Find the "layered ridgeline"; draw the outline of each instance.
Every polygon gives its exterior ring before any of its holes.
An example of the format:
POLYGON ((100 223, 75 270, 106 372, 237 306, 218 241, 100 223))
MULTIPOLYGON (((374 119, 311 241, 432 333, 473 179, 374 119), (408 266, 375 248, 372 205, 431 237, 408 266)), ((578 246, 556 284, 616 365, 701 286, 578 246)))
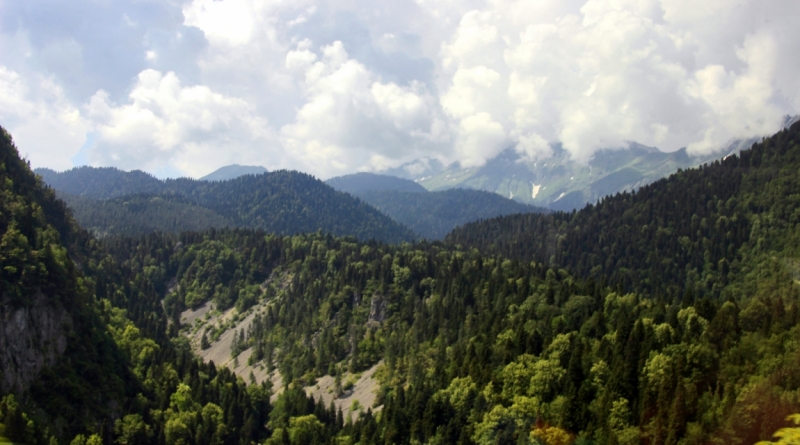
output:
MULTIPOLYGON (((0 275, 0 434, 15 443, 35 444, 249 443, 269 436, 264 426, 268 413, 269 388, 258 386, 247 387, 231 373, 197 361, 188 350, 175 345, 169 338, 168 321, 160 304, 165 290, 154 287, 150 269, 142 273, 140 264, 133 269, 108 257, 68 215, 63 203, 36 177, 19 155, 8 133, 0 128, 0 275)), ((154 255, 159 253, 143 244, 137 247, 154 255)))
POLYGON ((246 175, 226 181, 200 181, 184 178, 161 181, 141 171, 126 172, 113 168, 80 167, 61 173, 39 168, 37 173, 73 207, 75 217, 82 226, 100 235, 115 234, 129 235, 147 232, 152 229, 173 231, 205 229, 211 227, 241 227, 260 228, 274 233, 287 234, 321 231, 341 236, 350 235, 363 240, 374 239, 389 242, 410 241, 416 237, 412 232, 370 206, 344 193, 337 192, 309 175, 291 171, 280 171, 256 175, 246 175))
POLYGON ((580 276, 606 279, 622 288, 673 297, 689 293, 697 295, 723 296, 727 284, 746 276, 752 278, 744 281, 750 289, 759 286, 761 274, 770 273, 773 265, 762 271, 754 266, 762 261, 773 262, 798 273, 800 206, 800 123, 740 153, 695 169, 680 172, 637 191, 609 197, 576 213, 532 214, 505 217, 468 225, 454 231, 448 238, 449 242, 527 261, 534 260, 565 268, 580 276))
POLYGON ((474 221, 505 215, 547 211, 542 209, 511 200, 490 192, 468 189, 454 189, 436 192, 428 192, 425 188, 411 180, 389 176, 367 173, 359 173, 330 179, 325 182, 338 190, 346 192, 358 197, 428 240, 440 240, 455 227, 474 221))

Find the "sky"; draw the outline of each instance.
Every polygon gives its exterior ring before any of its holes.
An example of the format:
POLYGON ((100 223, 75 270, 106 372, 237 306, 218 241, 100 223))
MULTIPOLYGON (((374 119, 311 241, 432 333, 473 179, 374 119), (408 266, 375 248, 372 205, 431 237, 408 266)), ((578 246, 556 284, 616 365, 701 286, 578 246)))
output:
POLYGON ((0 0, 0 121, 32 166, 63 170, 82 165, 140 169, 161 177, 202 176, 224 165, 237 164, 301 170, 323 179, 357 171, 380 171, 424 156, 475 167, 512 146, 528 160, 548 157, 551 143, 561 142, 575 160, 587 162, 597 149, 623 147, 628 140, 670 151, 685 147, 693 154, 709 154, 732 139, 772 134, 779 129, 784 116, 800 114, 800 3, 796 0, 388 0, 377 1, 341 0, 0 0))

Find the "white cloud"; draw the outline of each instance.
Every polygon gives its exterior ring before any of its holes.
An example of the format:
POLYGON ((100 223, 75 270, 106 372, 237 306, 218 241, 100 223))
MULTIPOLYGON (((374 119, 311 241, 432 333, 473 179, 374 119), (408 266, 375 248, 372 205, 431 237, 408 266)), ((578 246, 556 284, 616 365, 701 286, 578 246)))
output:
POLYGON ((274 147, 274 139, 267 121, 253 113, 252 107, 245 100, 216 93, 204 86, 184 87, 174 73, 163 74, 153 70, 145 70, 139 74, 137 82, 130 94, 128 103, 117 105, 110 102, 107 94, 101 90, 93 96, 87 108, 88 114, 96 124, 97 141, 87 154, 91 163, 97 165, 119 165, 152 171, 167 162, 188 175, 199 175, 208 172, 220 163, 249 162, 273 167, 281 164, 280 154, 269 151, 270 146, 274 147))
POLYGON ((254 30, 265 17, 261 15, 256 3, 243 0, 227 0, 223 2, 211 0, 199 0, 186 4, 183 9, 186 25, 197 27, 203 31, 212 44, 224 44, 236 46, 247 44, 253 36, 254 30))
POLYGON ((77 153, 84 141, 90 125, 77 108, 73 107, 65 97, 63 90, 49 78, 25 79, 17 73, 0 66, 0 122, 12 135, 21 155, 28 158, 34 166, 48 166, 61 169, 71 168, 72 164, 70 159, 77 153))
POLYGON ((481 112, 461 120, 458 139, 456 145, 461 165, 467 167, 481 165, 487 158, 495 155, 509 144, 503 126, 493 120, 490 114, 485 112, 481 112))
POLYGON ((82 0, 55 7, 42 0, 28 0, 25 8, 21 2, 4 3, 0 21, 0 81, 7 92, 0 99, 0 117, 36 165, 66 168, 88 133, 96 130, 97 141, 85 151, 92 163, 154 171, 164 166, 190 174, 201 174, 227 163, 259 163, 271 168, 292 167, 321 176, 389 167, 423 156, 477 166, 511 144, 532 160, 550 155, 550 142, 561 141, 575 159, 588 160, 598 148, 623 147, 630 140, 672 151, 686 145, 695 153, 709 152, 731 138, 767 134, 775 130, 783 115, 800 113, 800 41, 800 2, 789 0, 710 0, 700 3, 684 0, 404 0, 376 3, 335 0, 196 0, 158 3, 124 0, 99 4, 82 0))
POLYGON ((302 164, 324 177, 356 170, 372 170, 386 168, 400 160, 424 153, 426 149, 436 148, 438 143, 436 102, 421 85, 416 83, 405 86, 383 81, 359 62, 351 58, 340 41, 320 48, 319 61, 302 41, 298 49, 287 54, 286 65, 293 69, 305 68, 304 77, 298 84, 305 97, 305 104, 297 111, 295 121, 280 128, 282 141, 288 152, 302 164))
POLYGON ((745 138, 755 135, 769 134, 778 131, 782 116, 781 111, 769 101, 775 93, 772 84, 776 62, 779 56, 774 40, 768 34, 747 36, 744 46, 737 51, 737 56, 747 64, 747 69, 739 75, 726 71, 722 65, 710 65, 697 72, 694 79, 690 84, 689 93, 703 101, 708 107, 704 117, 709 124, 702 140, 696 141, 689 145, 690 152, 707 152, 719 147, 731 137, 745 138))

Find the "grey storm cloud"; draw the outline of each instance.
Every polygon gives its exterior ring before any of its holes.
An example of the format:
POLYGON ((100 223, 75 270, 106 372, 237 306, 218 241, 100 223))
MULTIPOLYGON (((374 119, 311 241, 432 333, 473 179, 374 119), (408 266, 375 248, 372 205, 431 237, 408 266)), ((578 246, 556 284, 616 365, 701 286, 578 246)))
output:
POLYGON ((731 139, 765 135, 778 129, 784 115, 800 112, 800 30, 800 3, 792 0, 704 0, 550 0, 531 2, 504 0, 398 0, 383 2, 319 0, 51 1, 0 2, 0 123, 10 131, 33 164, 64 169, 81 162, 197 176, 229 163, 300 169, 323 177, 360 170, 379 171, 419 157, 477 166, 512 144, 532 159, 549 156, 549 143, 559 141, 577 160, 588 160, 597 149, 619 147, 631 140, 670 151, 685 146, 692 153, 711 153, 731 139))

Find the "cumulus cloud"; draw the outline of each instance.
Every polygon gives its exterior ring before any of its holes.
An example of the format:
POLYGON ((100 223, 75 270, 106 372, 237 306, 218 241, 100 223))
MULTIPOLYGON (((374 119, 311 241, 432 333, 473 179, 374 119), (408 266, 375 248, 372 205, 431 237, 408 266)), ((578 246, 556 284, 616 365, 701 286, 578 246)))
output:
MULTIPOLYGON (((460 24, 442 50, 442 67, 451 70, 442 102, 451 117, 462 122, 484 112, 503 128, 521 151, 532 157, 549 155, 542 141, 560 141, 576 160, 588 161, 597 149, 623 147, 629 139, 671 151, 687 145, 692 153, 706 153, 719 148, 729 138, 769 134, 778 129, 782 114, 797 112, 795 106, 797 94, 796 81, 778 76, 776 66, 796 45, 797 32, 788 31, 786 14, 798 19, 798 8, 785 2, 746 2, 745 6, 732 7, 728 2, 705 2, 703 6, 676 0, 590 0, 582 4, 544 10, 545 20, 520 21, 518 11, 505 2, 496 2, 493 9, 471 11, 464 15, 460 24), (752 17, 769 17, 778 24, 752 21, 752 17)), ((479 153, 489 158, 501 148, 486 140, 479 153)), ((475 163, 475 151, 459 146, 469 163, 475 163)), ((491 141, 502 144, 498 136, 491 141)), ((460 125, 462 132, 470 125, 460 125)), ((462 136, 456 141, 470 140, 462 136)))
POLYGON ((709 0, 701 3, 685 0, 396 0, 376 3, 335 0, 224 0, 77 2, 53 5, 43 0, 0 3, 0 123, 10 129, 36 165, 65 168, 78 150, 91 164, 159 170, 165 165, 181 174, 200 175, 227 163, 258 164, 273 168, 297 168, 323 177, 360 170, 381 170, 422 156, 469 166, 480 165, 510 145, 531 160, 549 156, 551 142, 561 142, 576 160, 588 161, 597 149, 624 147, 630 140, 672 151, 685 146, 693 153, 710 153, 730 139, 769 134, 778 129, 783 115, 800 113, 800 30, 800 3, 789 0, 709 0))
POLYGON ((437 122, 438 117, 436 101, 419 82, 401 86, 391 82, 384 82, 362 64, 349 56, 342 43, 338 41, 321 48, 320 58, 309 50, 309 42, 301 42, 296 50, 288 53, 286 59, 287 68, 302 73, 303 77, 299 83, 306 96, 305 104, 297 111, 295 122, 281 127, 281 138, 287 150, 304 164, 327 175, 346 173, 355 167, 361 169, 383 169, 391 166, 395 161, 411 154, 419 155, 439 146, 446 140, 437 122))
POLYGON ((71 159, 78 151, 90 126, 84 115, 67 100, 61 87, 50 78, 37 77, 32 79, 26 79, 18 73, 0 66, 0 122, 12 135, 21 155, 25 157, 35 166, 45 165, 59 169, 66 169, 72 166, 71 159))
POLYGON ((165 74, 154 70, 145 70, 139 74, 137 82, 130 94, 128 103, 116 105, 110 101, 107 92, 100 91, 92 97, 87 107, 88 115, 95 122, 97 139, 87 155, 93 165, 122 165, 145 170, 154 170, 164 163, 170 162, 183 172, 196 175, 206 172, 219 163, 233 163, 241 160, 270 166, 281 165, 280 152, 273 152, 274 138, 267 121, 253 113, 248 103, 243 100, 217 93, 204 86, 185 87, 173 72, 165 74))

